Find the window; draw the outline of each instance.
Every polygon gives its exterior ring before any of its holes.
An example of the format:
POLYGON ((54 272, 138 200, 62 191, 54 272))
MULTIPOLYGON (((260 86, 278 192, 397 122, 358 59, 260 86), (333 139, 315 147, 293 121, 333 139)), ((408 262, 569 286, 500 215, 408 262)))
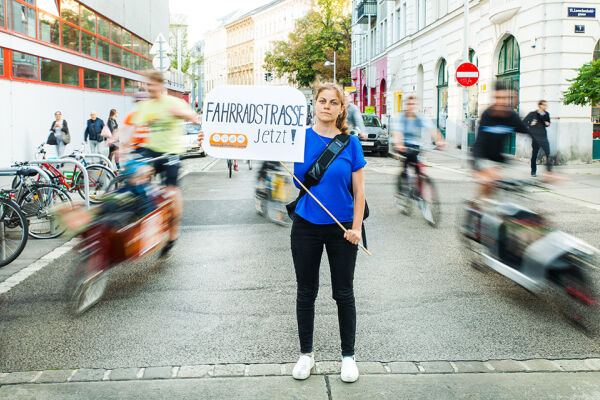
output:
POLYGON ((95 13, 85 7, 81 6, 81 27, 95 34, 96 32, 96 18, 95 13))
POLYGON ((62 84, 72 86, 79 86, 79 67, 67 64, 62 64, 62 84))
POLYGON ((403 3, 402 12, 403 12, 402 17, 404 23, 402 26, 402 37, 405 37, 407 34, 407 25, 408 21, 407 16, 407 6, 406 2, 403 3))
POLYGON ((98 59, 100 59, 104 61, 110 61, 110 46, 108 42, 98 38, 97 43, 97 49, 98 59))
POLYGON ((63 19, 75 25, 79 26, 79 6, 77 2, 73 0, 61 0, 60 15, 63 19))
POLYGON ((141 52, 144 57, 149 58, 149 43, 144 41, 143 40, 141 46, 142 50, 141 52))
POLYGON ((110 90, 110 76, 105 74, 100 73, 99 76, 99 89, 104 90, 110 90))
POLYGON ((13 63, 12 61, 13 72, 13 76, 19 78, 35 80, 39 80, 38 67, 38 58, 30 55, 14 51, 13 50, 12 55, 13 63))
POLYGON ((119 26, 112 24, 111 27, 111 36, 110 40, 114 43, 121 45, 122 43, 122 30, 119 26))
POLYGON ((402 37, 402 30, 401 25, 402 21, 401 14, 401 8, 398 8, 396 11, 396 24, 397 30, 396 28, 397 36, 397 40, 400 40, 402 37))
POLYGON ((136 85, 135 81, 128 79, 124 79, 124 92, 127 94, 134 94, 136 85))
POLYGON ((39 26, 38 31, 38 38, 46 42, 55 44, 56 45, 60 45, 60 27, 59 23, 55 18, 40 12, 38 15, 39 26))
POLYGON ((59 16, 59 13, 56 0, 37 0, 37 4, 36 6, 38 10, 42 10, 53 15, 54 16, 59 16))
POLYGON ((4 75, 5 74, 4 69, 4 55, 3 51, 4 51, 1 47, 0 50, 0 76, 4 75))
POLYGON ((142 69, 141 61, 141 57, 137 55, 133 54, 135 55, 132 55, 133 59, 133 63, 132 68, 133 69, 138 71, 142 69))
POLYGON ((111 76, 111 92, 119 92, 119 94, 122 90, 122 78, 114 76, 111 76))
POLYGON ((110 46, 111 50, 111 62, 118 65, 122 65, 122 50, 120 47, 113 45, 110 46))
POLYGON ((5 13, 4 2, 2 1, 0 1, 0 27, 5 27, 5 13))
POLYGON ((65 23, 62 23, 62 46, 75 51, 79 51, 79 29, 71 26, 65 23))
POLYGON ((13 0, 8 0, 8 29, 24 34, 31 37, 36 37, 36 23, 35 10, 23 4, 17 2, 13 0))
POLYGON ((98 72, 86 69, 84 69, 84 86, 85 88, 94 89, 98 89, 98 72))
POLYGON ((448 13, 448 0, 437 0, 438 4, 438 18, 442 18, 444 16, 448 13))
POLYGON ((60 63, 55 61, 41 58, 40 61, 40 69, 41 81, 55 83, 60 83, 60 63))
POLYGON ((108 39, 109 38, 110 30, 110 26, 109 22, 105 19, 99 16, 98 15, 97 22, 97 34, 101 36, 108 39))
POLYGON ((96 50, 96 37, 83 31, 81 33, 81 52, 85 54, 94 57, 95 59, 97 55, 96 50))
POLYGON ((134 36, 133 39, 132 47, 132 51, 139 53, 141 53, 142 44, 140 43, 142 42, 141 39, 134 36))
POLYGON ((122 66, 129 69, 132 69, 132 56, 133 56, 130 52, 123 50, 123 59, 122 66))
POLYGON ((125 30, 123 30, 123 44, 122 44, 125 49, 130 50, 132 49, 132 37, 131 33, 125 30))

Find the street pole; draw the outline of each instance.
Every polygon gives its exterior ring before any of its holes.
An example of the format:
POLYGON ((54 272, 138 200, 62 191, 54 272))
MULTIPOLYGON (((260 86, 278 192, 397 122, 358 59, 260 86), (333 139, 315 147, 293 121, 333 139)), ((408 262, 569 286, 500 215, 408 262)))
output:
POLYGON ((370 108, 371 104, 370 85, 369 79, 370 81, 370 74, 371 52, 371 16, 369 13, 368 18, 368 32, 367 55, 368 61, 366 75, 367 98, 367 104, 370 108))
MULTIPOLYGON (((468 87, 463 85, 463 131, 461 136, 461 140, 462 168, 464 169, 468 168, 468 132, 469 128, 468 123, 468 87)), ((469 0, 464 0, 464 39, 463 56, 464 62, 468 62, 469 50, 468 40, 469 20, 469 0)))
POLYGON ((334 84, 337 83, 336 78, 336 51, 334 51, 334 55, 333 60, 334 58, 333 65, 333 78, 334 84))

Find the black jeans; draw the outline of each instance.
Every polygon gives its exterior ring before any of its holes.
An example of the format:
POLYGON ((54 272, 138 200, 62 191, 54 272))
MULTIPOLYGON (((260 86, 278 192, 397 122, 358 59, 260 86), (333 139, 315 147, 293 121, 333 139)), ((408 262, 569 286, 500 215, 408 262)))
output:
POLYGON ((402 180, 408 178, 408 167, 409 163, 412 163, 414 167, 416 175, 419 175, 420 171, 419 162, 419 146, 414 146, 408 145, 408 151, 399 153, 404 157, 403 164, 403 169, 401 173, 398 177, 397 186, 397 191, 400 195, 403 191, 402 180))
POLYGON ((547 159, 547 166, 549 172, 552 166, 552 161, 551 161, 549 144, 548 139, 544 138, 545 139, 538 139, 532 138, 532 146, 531 169, 531 174, 536 174, 537 170, 537 158, 540 147, 546 155, 547 159))
MULTIPOLYGON (((357 255, 357 246, 350 243, 344 237, 344 233, 337 224, 319 225, 313 224, 296 215, 291 230, 291 246, 297 282, 297 291, 296 310, 300 343, 302 353, 310 353, 313 349, 313 339, 315 304, 319 286, 319 270, 324 246, 329 259, 333 297, 337 304, 339 328, 341 340, 342 356, 354 356, 354 350, 356 326, 356 312, 353 285, 354 273, 357 255)), ((353 223, 342 223, 346 228, 350 229, 353 223)))

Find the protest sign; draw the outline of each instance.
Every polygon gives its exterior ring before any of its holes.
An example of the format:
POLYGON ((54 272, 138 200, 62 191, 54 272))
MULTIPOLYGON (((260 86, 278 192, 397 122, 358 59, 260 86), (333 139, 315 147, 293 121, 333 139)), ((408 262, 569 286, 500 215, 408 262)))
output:
POLYGON ((307 111, 306 98, 299 90, 288 87, 254 86, 222 86, 214 89, 207 95, 204 104, 202 123, 205 137, 203 148, 207 154, 215 158, 299 162, 304 162, 305 126, 307 111))

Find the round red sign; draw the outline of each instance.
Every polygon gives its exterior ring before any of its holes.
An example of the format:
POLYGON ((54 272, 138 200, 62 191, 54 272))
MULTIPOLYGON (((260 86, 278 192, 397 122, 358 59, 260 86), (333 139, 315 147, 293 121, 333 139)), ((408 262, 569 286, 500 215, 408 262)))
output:
POLYGON ((463 86, 471 86, 477 83, 479 76, 479 71, 476 65, 469 63, 463 63, 457 68, 456 73, 456 78, 459 84, 463 86))

